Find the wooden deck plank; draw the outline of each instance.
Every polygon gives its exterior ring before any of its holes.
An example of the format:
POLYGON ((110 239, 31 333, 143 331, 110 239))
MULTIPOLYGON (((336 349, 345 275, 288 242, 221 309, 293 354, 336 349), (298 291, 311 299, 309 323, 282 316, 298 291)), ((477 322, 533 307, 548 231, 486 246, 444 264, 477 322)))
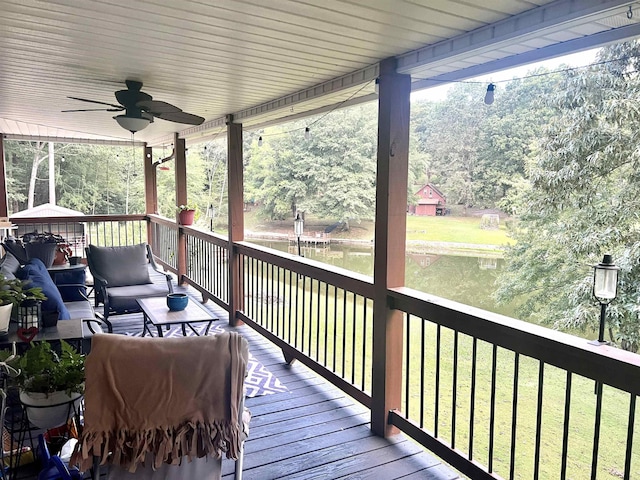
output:
MULTIPOLYGON (((384 480, 396 478, 438 480, 460 479, 459 475, 413 442, 400 435, 387 440, 374 436, 370 429, 370 411, 300 363, 285 364, 281 350, 249 327, 244 325, 235 329, 248 340, 252 356, 273 374, 289 391, 245 399, 245 403, 252 413, 249 438, 245 445, 243 480, 298 479, 322 479, 333 480, 338 478, 384 480)), ((140 325, 142 321, 130 316, 113 329, 118 333, 125 333, 140 325)), ((227 313, 212 301, 204 305, 222 320, 217 324, 228 330, 227 313)), ((223 459, 223 479, 232 479, 235 465, 231 460, 223 459)))

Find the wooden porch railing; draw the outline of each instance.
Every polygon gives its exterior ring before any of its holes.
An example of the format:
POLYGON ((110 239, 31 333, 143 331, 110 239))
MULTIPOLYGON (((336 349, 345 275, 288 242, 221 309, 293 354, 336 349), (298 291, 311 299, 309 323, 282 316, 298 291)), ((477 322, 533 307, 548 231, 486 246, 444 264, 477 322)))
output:
MULTIPOLYGON (((390 289, 382 300, 404 314, 403 393, 402 403, 389 415, 389 422, 471 478, 640 478, 640 448, 634 434, 638 427, 637 397, 640 393, 640 356, 612 347, 590 345, 583 339, 404 288, 390 289)), ((245 303, 229 317, 240 319, 282 348, 286 359, 300 361, 367 406, 371 407, 372 338, 374 293, 371 278, 244 242, 236 242, 231 251, 241 259, 239 278, 245 303)), ((154 216, 149 216, 150 243, 164 268, 185 272, 182 279, 228 310, 228 241, 223 237, 154 216), (184 237, 185 255, 178 252, 180 235, 184 237), (182 256, 187 265, 177 264, 182 256)), ((104 228, 89 229, 102 242, 129 242, 140 237, 128 232, 143 220, 118 217, 107 220, 104 228)))
POLYGON ((640 392, 640 356, 614 347, 592 345, 580 338, 429 295, 405 287, 389 291, 391 306, 405 313, 404 396, 402 407, 390 415, 390 422, 472 478, 603 478, 607 472, 614 478, 636 478, 640 472, 640 453, 638 446, 634 449, 634 431, 636 427, 636 400, 640 392))

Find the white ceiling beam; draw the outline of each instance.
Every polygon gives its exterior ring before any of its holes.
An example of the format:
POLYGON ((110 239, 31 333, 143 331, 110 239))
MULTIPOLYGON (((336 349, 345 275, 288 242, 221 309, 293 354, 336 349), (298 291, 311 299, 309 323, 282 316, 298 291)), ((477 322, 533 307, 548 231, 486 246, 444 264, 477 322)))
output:
POLYGON ((478 65, 473 66, 452 72, 414 81, 412 85, 412 91, 429 88, 467 79, 511 68, 599 47, 609 44, 624 41, 628 39, 640 36, 640 24, 634 24, 581 38, 545 47, 478 65))
POLYGON ((275 111, 291 108, 313 99, 321 97, 372 81, 378 76, 378 63, 351 73, 320 84, 297 92, 232 114, 235 123, 244 123, 247 119, 267 114, 271 114, 275 111))
POLYGON ((4 140, 29 141, 50 142, 59 143, 82 144, 107 145, 116 146, 144 146, 145 142, 138 141, 124 140, 91 139, 87 138, 64 137, 16 134, 4 134, 4 140))
POLYGON ((488 26, 482 27, 468 33, 398 56, 398 73, 411 73, 428 65, 433 67, 460 59, 468 58, 470 54, 477 55, 515 43, 519 43, 547 34, 564 30, 573 26, 601 20, 616 14, 624 12, 634 1, 624 0, 559 0, 559 1, 544 5, 488 26))

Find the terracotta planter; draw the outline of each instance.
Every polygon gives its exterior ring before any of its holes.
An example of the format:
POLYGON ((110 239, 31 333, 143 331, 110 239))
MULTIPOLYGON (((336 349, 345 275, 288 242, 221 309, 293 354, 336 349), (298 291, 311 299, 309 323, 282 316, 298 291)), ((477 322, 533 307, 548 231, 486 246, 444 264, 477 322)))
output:
POLYGON ((182 225, 192 225, 194 220, 195 210, 181 210, 179 213, 179 223, 182 225))

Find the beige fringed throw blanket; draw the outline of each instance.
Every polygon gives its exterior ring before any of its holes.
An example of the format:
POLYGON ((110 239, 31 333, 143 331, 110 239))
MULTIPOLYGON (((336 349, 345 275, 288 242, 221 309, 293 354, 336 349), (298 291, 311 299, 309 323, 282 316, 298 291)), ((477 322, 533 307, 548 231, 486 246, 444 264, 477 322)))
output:
POLYGON ((92 349, 86 360, 85 405, 85 425, 72 460, 83 472, 93 465, 93 456, 99 456, 102 464, 108 462, 133 472, 148 454, 153 454, 155 469, 163 463, 178 464, 182 457, 220 456, 225 451, 228 458, 237 458, 241 446, 242 414, 239 410, 243 394, 243 385, 248 359, 247 341, 233 331, 214 336, 167 338, 139 338, 107 334, 95 335, 92 339, 92 349))

